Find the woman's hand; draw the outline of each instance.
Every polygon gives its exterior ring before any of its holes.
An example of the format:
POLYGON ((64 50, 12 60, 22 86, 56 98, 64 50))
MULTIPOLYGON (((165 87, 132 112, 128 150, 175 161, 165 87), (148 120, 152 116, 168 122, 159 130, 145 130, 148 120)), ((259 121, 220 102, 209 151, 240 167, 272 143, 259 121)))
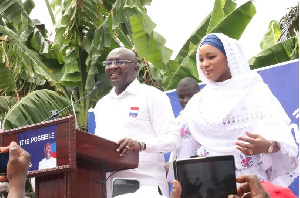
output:
POLYGON ((244 142, 238 142, 234 143, 238 146, 236 148, 246 155, 257 155, 263 153, 267 153, 270 146, 270 141, 261 136, 261 135, 249 133, 250 132, 246 132, 246 135, 249 137, 238 137, 237 139, 244 142))

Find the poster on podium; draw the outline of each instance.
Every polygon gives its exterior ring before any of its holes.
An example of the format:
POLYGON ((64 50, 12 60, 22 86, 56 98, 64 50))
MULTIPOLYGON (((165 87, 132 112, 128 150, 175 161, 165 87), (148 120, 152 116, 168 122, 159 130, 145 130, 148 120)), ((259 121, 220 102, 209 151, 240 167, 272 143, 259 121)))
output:
POLYGON ((0 146, 8 146, 12 140, 14 141, 24 149, 31 155, 31 162, 29 168, 28 177, 34 177, 48 174, 57 173, 63 172, 76 169, 76 153, 75 155, 76 147, 76 135, 75 120, 74 116, 70 116, 61 118, 40 123, 36 124, 13 129, 0 133, 0 146))

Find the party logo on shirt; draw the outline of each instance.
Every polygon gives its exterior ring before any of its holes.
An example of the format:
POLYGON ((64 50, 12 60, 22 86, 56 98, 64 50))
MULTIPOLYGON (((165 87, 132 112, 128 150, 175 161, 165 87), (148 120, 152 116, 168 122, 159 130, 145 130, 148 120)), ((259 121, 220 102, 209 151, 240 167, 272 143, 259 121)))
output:
POLYGON ((136 118, 138 116, 139 108, 140 107, 130 107, 129 117, 136 118))

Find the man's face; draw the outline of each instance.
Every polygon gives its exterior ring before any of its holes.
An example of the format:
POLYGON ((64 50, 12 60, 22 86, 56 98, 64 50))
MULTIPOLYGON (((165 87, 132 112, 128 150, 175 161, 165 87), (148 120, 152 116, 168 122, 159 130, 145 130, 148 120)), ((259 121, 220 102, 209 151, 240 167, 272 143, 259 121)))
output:
POLYGON ((113 50, 107 57, 106 61, 110 60, 114 63, 110 66, 106 66, 105 68, 105 72, 108 79, 115 87, 117 92, 120 93, 125 90, 128 86, 136 77, 138 69, 138 66, 136 65, 136 61, 132 55, 128 53, 126 53, 127 51, 123 49, 117 49, 113 50), (126 60, 126 62, 122 65, 116 63, 115 60, 121 60, 126 60))
POLYGON ((44 149, 45 154, 45 158, 48 159, 52 158, 51 157, 52 150, 50 142, 49 144, 48 142, 45 146, 45 151, 44 149))
POLYGON ((190 85, 189 85, 185 86, 179 86, 177 89, 177 93, 180 104, 183 109, 184 109, 186 105, 193 96, 196 93, 200 91, 194 88, 194 86, 190 85))

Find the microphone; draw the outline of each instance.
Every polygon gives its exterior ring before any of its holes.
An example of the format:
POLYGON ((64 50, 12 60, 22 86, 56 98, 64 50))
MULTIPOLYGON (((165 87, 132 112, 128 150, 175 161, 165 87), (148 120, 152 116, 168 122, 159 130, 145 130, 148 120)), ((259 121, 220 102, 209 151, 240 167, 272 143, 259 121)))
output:
POLYGON ((74 93, 78 93, 79 91, 79 87, 77 86, 75 86, 72 91, 71 94, 71 103, 73 111, 73 113, 75 117, 76 128, 78 128, 77 120, 75 108, 74 104, 73 95, 74 93))
MULTIPOLYGON (((87 97, 97 89, 99 89, 101 84, 101 83, 99 80, 94 86, 92 90, 85 96, 76 101, 75 101, 73 105, 81 101, 82 100, 83 100, 87 97)), ((72 106, 72 102, 71 104, 67 106, 61 110, 52 115, 43 121, 42 122, 48 121, 49 120, 55 117, 60 113, 64 111, 70 107, 72 106)), ((74 90, 76 86, 73 88, 72 93, 74 91, 73 90, 74 90)), ((71 98, 72 96, 72 95, 71 93, 71 98)))
POLYGON ((87 97, 93 92, 97 89, 99 89, 101 84, 101 82, 99 81, 97 82, 96 83, 91 91, 85 96, 76 101, 75 103, 80 102, 80 101, 85 99, 87 97))
POLYGON ((101 83, 100 82, 99 80, 98 82, 96 82, 93 88, 94 89, 100 88, 101 83))

